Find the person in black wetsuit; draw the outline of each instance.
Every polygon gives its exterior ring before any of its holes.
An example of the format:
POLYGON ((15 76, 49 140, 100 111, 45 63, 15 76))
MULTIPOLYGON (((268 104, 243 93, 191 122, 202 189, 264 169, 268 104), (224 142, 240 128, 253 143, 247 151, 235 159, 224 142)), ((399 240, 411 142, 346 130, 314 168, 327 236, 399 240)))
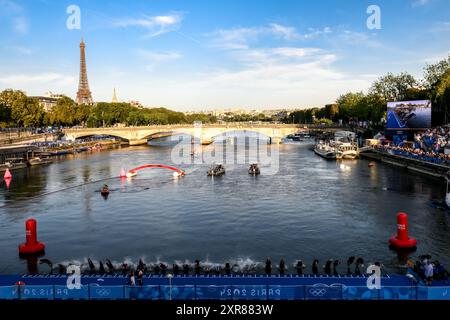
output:
POLYGON ((305 268, 305 266, 302 261, 303 260, 298 260, 295 269, 296 267, 297 273, 297 275, 303 275, 303 268, 305 268))
POLYGON ((362 274, 360 268, 364 266, 364 260, 362 258, 358 258, 356 261, 355 274, 357 276, 361 276, 362 274))
POLYGON ((271 275, 272 270, 272 266, 270 258, 268 257, 266 261, 265 267, 265 271, 266 275, 271 275))
POLYGON ((157 264, 156 263, 153 269, 154 274, 156 275, 160 275, 160 270, 161 270, 159 265, 157 264))
POLYGON ((312 271, 313 275, 318 276, 319 274, 319 270, 318 265, 319 267, 319 261, 316 259, 315 259, 312 264, 312 271))
POLYGON ((189 275, 189 269, 190 269, 188 264, 184 264, 183 267, 183 274, 185 275, 189 275))
POLYGON ((230 263, 227 262, 225 265, 225 274, 228 276, 232 275, 231 274, 231 268, 230 263))
POLYGON ((199 260, 195 260, 195 262, 194 271, 195 275, 200 275, 201 271, 200 261, 199 260))
POLYGON ((286 271, 285 262, 283 258, 280 261, 279 268, 279 272, 281 276, 285 275, 285 269, 286 271))
POLYGON ((137 273, 137 280, 138 286, 143 286, 143 278, 144 272, 143 270, 139 270, 137 273))
POLYGON ((327 261, 324 267, 324 271, 326 275, 331 276, 332 270, 332 266, 331 268, 333 261, 332 259, 331 259, 327 261))
POLYGON ((338 260, 334 260, 333 265, 333 275, 335 276, 339 276, 339 274, 337 268, 340 263, 340 261, 338 260))
POLYGON ((173 273, 175 276, 179 275, 180 269, 178 265, 179 264, 173 264, 173 273))
POLYGON ((163 263, 160 263, 160 269, 163 276, 165 276, 167 272, 167 265, 163 263))
POLYGON ((350 275, 352 274, 351 270, 351 266, 354 262, 355 261, 355 257, 353 256, 352 256, 348 258, 347 263, 347 274, 350 275))

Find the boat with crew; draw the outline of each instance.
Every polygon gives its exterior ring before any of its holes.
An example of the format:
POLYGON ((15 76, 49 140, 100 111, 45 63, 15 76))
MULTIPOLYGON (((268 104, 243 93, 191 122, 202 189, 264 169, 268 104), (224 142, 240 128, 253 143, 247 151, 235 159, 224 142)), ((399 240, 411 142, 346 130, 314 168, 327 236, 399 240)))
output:
POLYGON ((220 176, 224 174, 225 174, 225 167, 223 165, 219 164, 214 166, 207 171, 207 175, 210 176, 220 176))
POLYGON ((260 174, 260 170, 257 164, 251 164, 251 165, 248 170, 248 173, 251 175, 258 175, 260 174))

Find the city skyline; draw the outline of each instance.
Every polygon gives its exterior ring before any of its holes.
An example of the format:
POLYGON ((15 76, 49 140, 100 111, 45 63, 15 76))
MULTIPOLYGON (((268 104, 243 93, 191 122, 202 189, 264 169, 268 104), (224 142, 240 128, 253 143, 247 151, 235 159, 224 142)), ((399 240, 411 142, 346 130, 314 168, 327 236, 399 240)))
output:
POLYGON ((334 102, 339 95, 351 91, 367 90, 373 80, 390 71, 397 73, 407 71, 420 79, 425 64, 437 62, 448 54, 448 37, 450 32, 449 3, 442 0, 406 0, 394 3, 377 1, 381 12, 381 29, 369 30, 366 23, 369 16, 367 9, 371 3, 366 1, 351 1, 345 4, 329 1, 325 4, 300 3, 293 1, 259 3, 254 1, 238 2, 231 1, 214 3, 183 1, 167 3, 158 1, 123 4, 113 2, 107 6, 97 2, 80 1, 76 3, 47 1, 28 2, 24 1, 0 0, 3 45, 0 45, 0 91, 7 88, 20 89, 31 95, 41 95, 48 91, 66 94, 75 100, 78 81, 79 63, 79 43, 83 35, 86 43, 89 82, 94 101, 110 101, 113 89, 117 89, 121 101, 138 100, 148 107, 163 106, 181 111, 237 108, 252 109, 272 109, 320 106, 334 102), (71 30, 66 27, 67 9, 72 3, 81 9, 81 30, 71 30))

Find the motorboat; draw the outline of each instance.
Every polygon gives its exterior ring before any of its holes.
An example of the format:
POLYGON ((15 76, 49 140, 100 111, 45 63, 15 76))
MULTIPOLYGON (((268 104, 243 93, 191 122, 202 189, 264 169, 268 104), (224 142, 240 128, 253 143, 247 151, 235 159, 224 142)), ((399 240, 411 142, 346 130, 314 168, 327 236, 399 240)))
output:
POLYGON ((320 142, 319 143, 315 145, 314 150, 315 153, 323 158, 331 160, 336 159, 336 149, 328 143, 320 142))
POLYGON ((336 143, 335 147, 336 153, 336 159, 340 160, 342 159, 346 159, 353 160, 358 158, 359 156, 359 152, 358 148, 355 144, 351 143, 336 143))
POLYGON ((106 196, 109 195, 110 190, 109 189, 108 185, 104 184, 101 190, 101 192, 100 190, 102 196, 106 196))
POLYGON ((225 167, 223 165, 219 164, 220 165, 216 165, 208 170, 207 173, 208 176, 220 176, 224 174, 225 174, 225 167))
POLYGON ((260 174, 260 170, 257 164, 251 164, 251 165, 248 170, 248 173, 252 175, 258 175, 260 174))
POLYGON ((13 170, 25 168, 27 168, 27 165, 24 159, 22 158, 8 158, 2 166, 1 164, 0 171, 6 171, 6 169, 13 170))
POLYGON ((300 132, 295 134, 294 134, 292 138, 293 141, 306 141, 311 140, 311 134, 310 136, 309 132, 300 132))
POLYGON ((49 164, 53 162, 53 159, 48 157, 46 158, 39 157, 36 157, 29 159, 28 162, 30 166, 34 166, 39 165, 49 164))

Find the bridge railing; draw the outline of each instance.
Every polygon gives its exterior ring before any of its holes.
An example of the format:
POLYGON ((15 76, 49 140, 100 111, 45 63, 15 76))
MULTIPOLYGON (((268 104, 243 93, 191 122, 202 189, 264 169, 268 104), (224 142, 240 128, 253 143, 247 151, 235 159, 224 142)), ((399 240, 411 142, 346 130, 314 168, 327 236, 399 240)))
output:
POLYGON ((326 285, 317 285, 311 286, 301 285, 297 286, 263 285, 222 285, 218 286, 192 285, 186 285, 180 286, 176 285, 116 286, 102 286, 94 284, 82 286, 78 289, 68 289, 67 286, 57 285, 38 286, 34 285, 0 286, 0 300, 126 300, 131 299, 142 300, 450 300, 450 287, 400 286, 390 286, 371 290, 364 286, 326 285))

